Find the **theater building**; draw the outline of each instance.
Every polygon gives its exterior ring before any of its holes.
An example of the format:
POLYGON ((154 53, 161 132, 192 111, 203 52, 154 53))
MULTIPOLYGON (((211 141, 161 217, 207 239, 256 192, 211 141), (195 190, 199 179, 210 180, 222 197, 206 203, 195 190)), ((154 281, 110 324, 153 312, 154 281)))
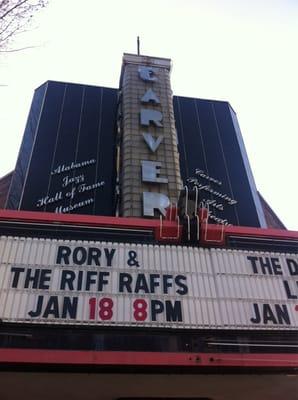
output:
POLYGON ((183 399, 212 400, 297 398, 298 252, 298 233, 287 230, 257 191, 235 113, 228 102, 172 96, 170 79, 171 63, 169 59, 124 53, 118 89, 49 81, 36 89, 14 172, 0 181, 2 209, 0 213, 0 399, 28 399, 183 399))

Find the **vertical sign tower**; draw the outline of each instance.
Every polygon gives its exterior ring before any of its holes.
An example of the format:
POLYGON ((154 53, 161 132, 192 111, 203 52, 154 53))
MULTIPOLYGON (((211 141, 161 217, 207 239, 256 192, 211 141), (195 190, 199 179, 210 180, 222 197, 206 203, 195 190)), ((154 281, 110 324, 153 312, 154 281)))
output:
POLYGON ((165 215, 166 209, 171 203, 175 203, 182 185, 181 181, 178 150, 170 81, 171 60, 167 59, 128 54, 124 54, 123 59, 121 79, 121 160, 121 173, 120 177, 121 195, 120 214, 125 217, 157 217, 161 214, 165 215))

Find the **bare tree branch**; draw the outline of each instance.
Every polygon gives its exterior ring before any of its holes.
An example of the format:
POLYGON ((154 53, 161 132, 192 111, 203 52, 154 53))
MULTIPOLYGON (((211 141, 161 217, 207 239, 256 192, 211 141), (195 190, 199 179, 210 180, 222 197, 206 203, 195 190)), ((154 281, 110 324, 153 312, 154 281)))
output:
POLYGON ((34 14, 46 6, 49 0, 0 0, 0 52, 7 52, 20 51, 24 49, 31 48, 31 46, 24 47, 17 49, 11 48, 14 40, 17 34, 24 33, 26 26, 29 26, 34 14))
MULTIPOLYGON (((0 15, 0 19, 4 19, 7 15, 11 13, 17 8, 21 7, 24 3, 28 2, 28 0, 24 0, 20 2, 18 2, 13 6, 9 9, 5 11, 3 15, 0 15)), ((9 5, 9 2, 3 2, 2 3, 6 4, 8 3, 9 5)), ((0 5, 1 7, 1 3, 0 5)))
POLYGON ((7 42, 10 38, 12 36, 20 29, 18 27, 8 33, 6 36, 0 37, 0 45, 1 47, 1 42, 7 42))
POLYGON ((40 46, 25 46, 27 47, 18 48, 7 50, 0 50, 0 53, 10 53, 14 52, 23 51, 25 50, 35 48, 40 46))
POLYGON ((8 30, 10 26, 14 23, 16 17, 13 17, 3 29, 2 27, 2 30, 0 32, 0 38, 2 34, 8 30))

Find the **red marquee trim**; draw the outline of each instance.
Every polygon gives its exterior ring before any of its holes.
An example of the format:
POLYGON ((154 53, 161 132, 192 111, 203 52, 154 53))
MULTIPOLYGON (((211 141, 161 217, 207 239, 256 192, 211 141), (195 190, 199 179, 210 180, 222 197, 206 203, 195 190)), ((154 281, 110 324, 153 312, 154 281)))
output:
POLYGON ((128 352, 116 351, 112 352, 106 351, 79 351, 28 349, 0 349, 0 364, 50 364, 108 366, 165 366, 173 367, 177 366, 194 367, 280 367, 298 367, 298 354, 270 354, 210 353, 169 353, 147 352, 128 352))
MULTIPOLYGON (((138 229, 149 230, 153 232, 156 240, 169 242, 179 244, 181 236, 181 228, 176 221, 166 220, 162 220, 162 227, 159 219, 150 219, 129 217, 115 217, 67 214, 61 214, 45 212, 6 210, 0 210, 0 221, 17 222, 62 225, 77 225, 89 227, 99 227, 125 229, 138 229)), ((208 246, 213 245, 224 246, 227 237, 231 236, 242 237, 269 238, 281 240, 298 241, 298 232, 278 229, 269 229, 249 227, 231 226, 227 226, 212 224, 207 224, 205 220, 201 221, 200 238, 200 243, 208 246)))

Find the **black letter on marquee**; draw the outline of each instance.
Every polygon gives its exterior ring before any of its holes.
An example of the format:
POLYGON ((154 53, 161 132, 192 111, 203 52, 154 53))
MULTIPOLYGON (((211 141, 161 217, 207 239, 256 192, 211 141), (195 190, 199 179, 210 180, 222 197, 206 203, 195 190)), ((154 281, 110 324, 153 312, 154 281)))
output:
POLYGON ((152 321, 156 321, 156 316, 164 311, 164 306, 162 302, 158 300, 152 300, 151 303, 151 311, 152 321))
POLYGON ((74 271, 62 270, 62 273, 60 286, 60 290, 66 290, 66 287, 67 285, 69 290, 74 290, 74 287, 73 282, 76 276, 74 271))
POLYGON ((295 260, 291 259, 286 259, 287 264, 290 275, 298 275, 298 264, 295 260))
POLYGON ((83 247, 76 247, 73 252, 73 262, 78 265, 80 265, 84 264, 87 258, 87 252, 85 248, 83 247))
POLYGON ((135 287, 135 293, 140 293, 138 292, 143 291, 145 293, 149 293, 149 290, 145 275, 143 274, 138 274, 137 277, 135 287))
POLYGON ((274 257, 271 257, 271 261, 274 274, 277 275, 283 275, 281 268, 281 265, 279 263, 279 259, 274 257))
POLYGON ((265 303, 267 304, 263 304, 263 316, 264 324, 267 324, 269 322, 273 322, 271 323, 276 324, 278 323, 276 318, 269 304, 265 303))
POLYGON ((172 287, 173 285, 173 281, 172 283, 173 277, 174 276, 166 274, 162 276, 163 282, 163 292, 164 294, 168 294, 168 288, 172 287))
POLYGON ((120 273, 119 276, 119 292, 124 292, 125 290, 124 291, 125 288, 128 293, 132 293, 131 285, 132 281, 132 277, 130 274, 126 273, 120 273))
POLYGON ((290 290, 289 282, 284 280, 283 283, 286 293, 288 299, 297 299, 298 297, 297 295, 291 293, 291 288, 290 290))
POLYGON ((33 289, 37 289, 38 287, 40 273, 40 269, 37 269, 33 270, 33 274, 31 276, 31 272, 32 270, 30 267, 26 272, 26 276, 25 281, 24 288, 29 288, 29 285, 31 281, 33 282, 32 287, 33 289))
POLYGON ((267 270, 270 275, 274 274, 273 273, 271 264, 270 260, 271 261, 269 257, 259 257, 260 267, 261 265, 261 270, 263 274, 267 274, 267 270))
POLYGON ((13 267, 11 268, 11 272, 13 272, 14 273, 13 278, 12 284, 12 288, 17 288, 19 281, 20 273, 25 271, 25 268, 13 267))
POLYGON ((159 287, 160 285, 159 278, 160 280, 160 275, 158 274, 150 274, 149 278, 150 280, 150 293, 155 293, 155 287, 159 287), (157 280, 159 281, 156 281, 157 280))
POLYGON ((80 290, 82 289, 83 277, 83 272, 85 272, 81 270, 78 272, 77 283, 76 290, 80 290))
POLYGON ((48 282, 49 282, 51 278, 51 276, 50 276, 52 271, 48 269, 42 270, 44 269, 41 269, 39 285, 38 289, 45 289, 45 290, 49 289, 49 284, 45 283, 48 282))
POLYGON ((69 297, 64 297, 62 313, 62 318, 67 318, 69 313, 69 318, 74 319, 76 318, 77 311, 78 299, 77 297, 72 298, 72 299, 69 297))
POLYGON ((181 282, 182 281, 186 281, 186 276, 181 275, 177 275, 175 278, 175 283, 181 288, 176 291, 176 292, 181 295, 184 295, 188 293, 188 289, 187 285, 181 282))
POLYGON ((45 310, 43 314, 43 318, 48 318, 49 315, 53 315, 54 318, 59 318, 59 311, 58 296, 50 296, 45 310))
POLYGON ((251 261, 252 268, 254 273, 257 274, 258 272, 256 262, 258 258, 258 257, 251 256, 247 256, 247 258, 250 262, 251 261))
POLYGON ((91 285, 96 283, 96 281, 97 280, 93 279, 96 275, 97 277, 97 271, 87 271, 86 283, 85 290, 90 290, 90 287, 91 285))
POLYGON ((280 304, 276 304, 275 307, 279 324, 284 324, 290 325, 290 319, 287 307, 285 304, 279 305, 280 304))
POLYGON ((95 265, 100 266, 101 249, 100 251, 100 249, 91 247, 91 248, 88 249, 88 254, 87 265, 92 265, 92 261, 96 262, 95 263, 95 265))
POLYGON ((182 320, 182 313, 181 302, 179 301, 174 301, 174 305, 173 306, 170 300, 166 300, 165 302, 166 308, 166 320, 169 321, 177 321, 181 322, 182 320))
POLYGON ((35 311, 31 310, 33 311, 28 312, 28 313, 30 317, 36 317, 40 315, 41 313, 43 302, 44 296, 38 296, 37 306, 35 311))
POLYGON ((67 265, 69 265, 69 257, 71 253, 71 249, 67 246, 59 246, 57 255, 56 264, 60 264, 63 262, 67 265))
POLYGON ((112 260, 116 251, 116 249, 111 249, 109 252, 109 249, 105 248, 104 250, 107 262, 107 266, 112 266, 112 260))
POLYGON ((253 303, 253 305, 255 316, 251 318, 250 317, 250 321, 253 323, 257 323, 258 325, 261 321, 261 317, 258 305, 257 303, 253 303))
POLYGON ((103 286, 109 283, 110 282, 106 279, 103 278, 106 277, 107 277, 111 274, 108 272, 99 272, 98 277, 98 287, 97 289, 100 293, 103 289, 103 286))

